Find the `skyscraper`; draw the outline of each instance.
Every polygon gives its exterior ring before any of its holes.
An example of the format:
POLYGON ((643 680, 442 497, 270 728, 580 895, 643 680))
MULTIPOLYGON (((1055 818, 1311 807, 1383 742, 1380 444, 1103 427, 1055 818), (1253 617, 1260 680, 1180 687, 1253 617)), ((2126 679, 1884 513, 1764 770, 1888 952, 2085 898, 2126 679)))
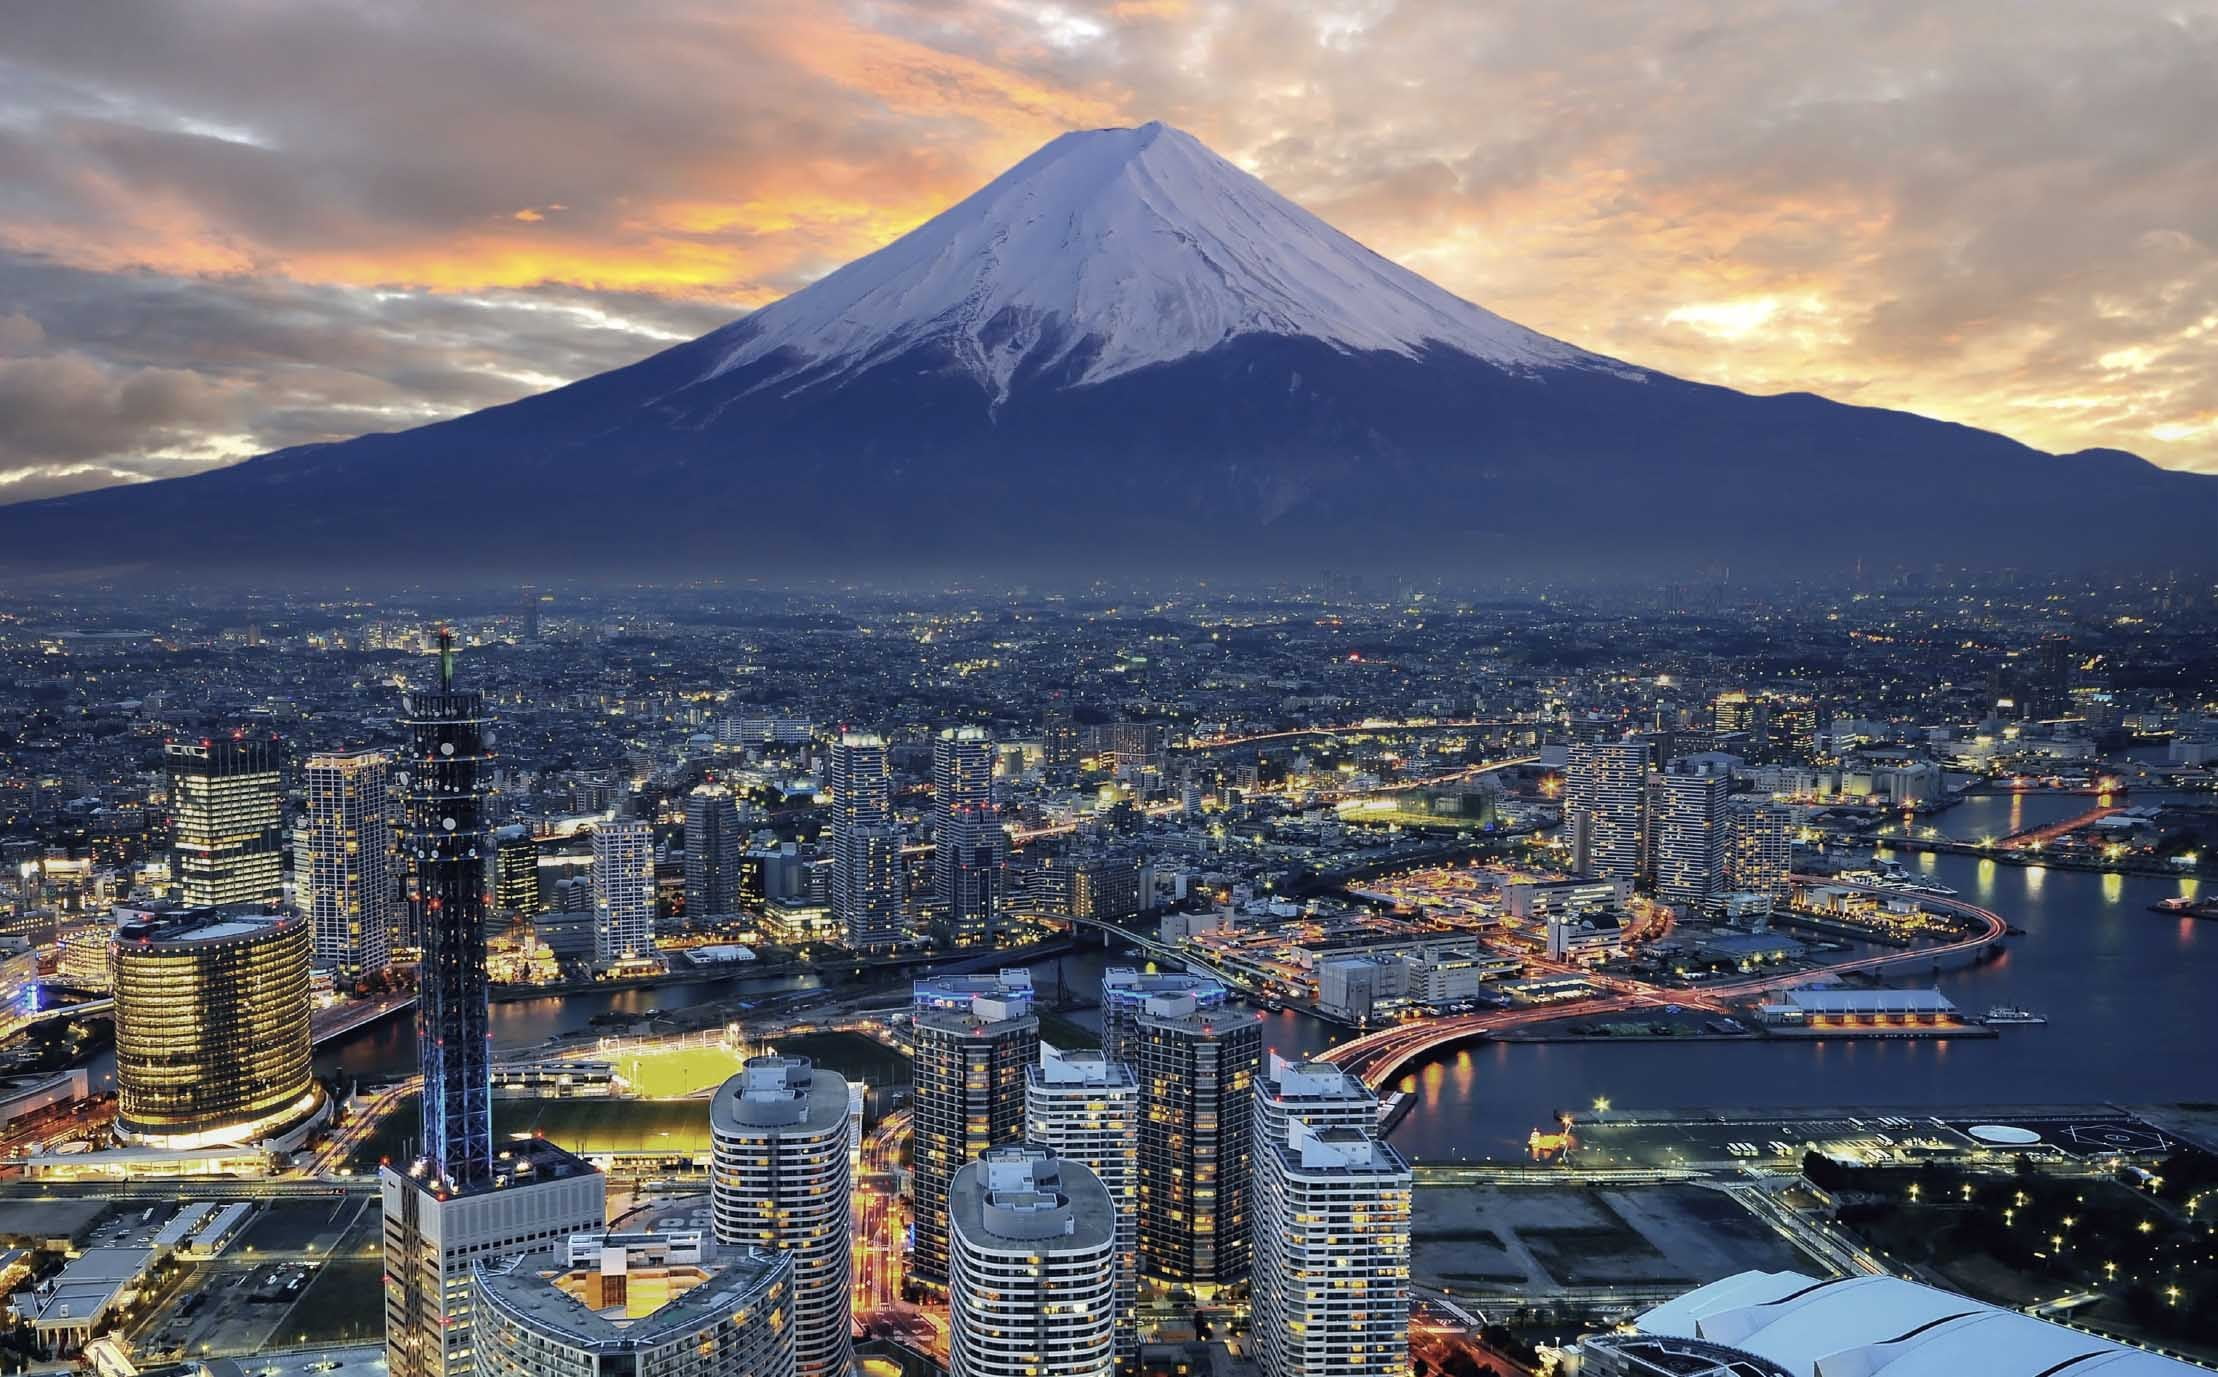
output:
POLYGON ((1725 888, 1729 835, 1728 799, 1731 779, 1725 774, 1672 771, 1661 776, 1655 869, 1656 898, 1685 914, 1706 913, 1722 903, 1725 888))
POLYGON ((275 903, 283 898, 283 800, 277 739, 236 733, 229 736, 167 742, 165 753, 172 826, 172 866, 183 904, 191 907, 275 903))
POLYGON ((652 827, 644 821, 620 821, 597 824, 592 836, 595 951, 596 962, 604 966, 654 954, 655 881, 652 827))
POLYGON ((967 727, 946 729, 934 739, 934 940, 943 946, 989 945, 995 937, 1002 867, 1006 852, 1006 835, 994 811, 992 796, 993 744, 983 728, 967 727))
POLYGON ((917 983, 912 1011, 913 1071, 912 1199, 915 1245, 909 1276, 928 1286, 944 1286, 948 1278, 947 1210, 949 1186, 958 1170, 991 1147, 1017 1142, 1025 1132, 1026 1076, 1039 1054, 1038 1020, 1033 1016, 1031 982, 987 977, 964 982, 968 990, 944 980, 917 983))
POLYGON ((172 1149, 272 1142, 296 1145, 325 1102, 311 1067, 309 987, 310 933, 300 917, 190 910, 119 923, 108 953, 114 998, 118 1136, 129 1143, 172 1149))
POLYGON ((1411 1171, 1405 1161, 1366 1127, 1313 1125, 1298 1117, 1288 1119, 1286 1137, 1268 1143, 1270 1193, 1260 1201, 1252 1329, 1261 1369, 1272 1377, 1404 1377, 1410 1370, 1408 1273, 1410 1252, 1411 1171))
POLYGON ((1039 1062, 1028 1070, 1025 1140, 1049 1151, 1057 1158, 1085 1166, 1105 1187, 1116 1210, 1118 1354, 1127 1357, 1137 1353, 1137 1328, 1130 1319, 1136 1313, 1139 1097, 1137 1080, 1129 1067, 1091 1051, 1063 1052, 1042 1043, 1039 1062))
POLYGON ((1114 1369, 1115 1335, 1119 1325, 1114 1286, 1116 1245, 1113 1204, 1107 1191, 1087 1168, 1037 1147, 1013 1145, 989 1150, 957 1172, 950 1189, 950 1371, 953 1377, 1108 1377, 1114 1369))
POLYGON ((846 733, 831 749, 828 783, 833 791, 831 829, 833 857, 831 896, 833 915, 848 946, 858 950, 886 950, 898 945, 904 936, 899 829, 893 818, 891 784, 884 741, 874 734, 846 733))
POLYGON ((534 915, 541 911, 538 869, 539 849, 537 840, 526 826, 519 824, 503 828, 495 833, 494 898, 496 908, 501 912, 534 915))
POLYGON ((715 1094, 710 1115, 712 1154, 711 1196, 715 1238, 722 1245, 752 1245, 789 1254, 793 1259, 792 1306, 795 1357, 800 1377, 844 1377, 850 1362, 851 1194, 849 1087, 844 1078, 798 1057, 762 1056, 753 1058, 715 1094))
POLYGON ((687 918, 693 919, 738 913, 740 906, 739 884, 740 878, 741 826, 737 807, 729 789, 706 783, 687 794, 685 843, 685 898, 687 918))
POLYGON ((296 867, 296 902, 311 924, 316 964, 351 980, 378 973, 387 965, 394 909, 398 900, 395 819, 392 814, 392 756, 382 750, 310 754, 302 767, 307 809, 299 831, 296 867))
POLYGON ((1153 995, 1139 1015, 1126 1050, 1140 1082, 1142 1115, 1139 1137, 1139 1244, 1141 1272, 1151 1277, 1192 1288, 1200 1295, 1247 1277, 1250 1257, 1249 1212, 1253 1086, 1262 1055, 1261 1016, 1241 1005, 1203 1008, 1191 992, 1153 995))
POLYGON ((390 1377, 460 1377, 473 1369, 470 1270, 473 1260, 600 1227, 605 1213, 604 1182, 590 1166, 542 1139, 526 1139, 496 1154, 492 1138, 485 928, 487 874, 482 767, 488 759, 481 694, 454 687, 451 636, 441 631, 438 687, 406 695, 403 720, 412 732, 404 782, 406 813, 401 852, 413 872, 412 904, 422 949, 415 1024, 422 1070, 422 1154, 413 1164, 380 1169, 388 1363, 390 1377))
POLYGON ((1565 827, 1572 840, 1573 868, 1582 875, 1631 881, 1639 876, 1643 839, 1648 747, 1640 741, 1577 742, 1570 746, 1565 791, 1565 827))
POLYGON ((1769 803, 1757 803, 1734 810, 1730 827, 1731 839, 1728 861, 1728 880, 1733 891, 1767 894, 1776 903, 1785 903, 1791 890, 1793 813, 1789 809, 1769 803))
POLYGON ((1149 999, 1163 994, 1187 994, 1193 997, 1197 1009, 1214 1009, 1226 1003, 1228 995, 1225 986, 1213 976, 1183 971, 1143 971, 1127 967, 1109 967, 1103 974, 1101 1003, 1103 1055, 1109 1060, 1134 1065, 1135 1059, 1130 1040, 1149 999))

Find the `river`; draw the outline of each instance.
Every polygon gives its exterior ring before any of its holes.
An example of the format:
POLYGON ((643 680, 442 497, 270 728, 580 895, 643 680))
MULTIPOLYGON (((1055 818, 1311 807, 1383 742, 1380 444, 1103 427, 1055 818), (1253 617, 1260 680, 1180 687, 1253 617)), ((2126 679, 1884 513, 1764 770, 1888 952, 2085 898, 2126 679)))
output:
MULTIPOLYGON (((1969 1013, 2013 1003, 2047 1016, 2047 1026, 2003 1028, 1998 1038, 1918 1041, 1480 1044, 1448 1054, 1399 1082, 1420 1097, 1393 1140, 1423 1162, 1518 1155, 1526 1133, 1561 1108, 1584 1108, 1601 1096, 1628 1110, 1839 1105, 1944 1107, 1951 1104, 2218 1101, 2218 957, 2218 923, 2150 912, 2157 900, 2195 892, 2195 881, 2010 867, 1968 856, 1920 855, 1903 862, 2025 929, 1997 960, 1941 975, 1939 987, 1969 1013)), ((804 987, 813 977, 745 978, 661 989, 501 1003, 491 1010, 496 1047, 524 1047, 587 1026, 598 1012, 665 1008, 804 987)), ((1974 840, 2072 816, 2094 805, 2084 796, 1993 796, 1968 800, 1932 820, 1948 836, 1974 840)), ((382 1075, 414 1064, 414 1038, 408 1019, 392 1019, 325 1049, 319 1069, 382 1075)), ((1266 1040, 1285 1056, 1321 1051, 1346 1033, 1303 1014, 1267 1015, 1266 1040)), ((1088 950, 1033 965, 1037 982, 1051 993, 1059 973, 1079 1000, 1092 1002, 1107 955, 1088 950)), ((1098 1016, 1082 1009, 1071 1016, 1091 1026, 1098 1016)))

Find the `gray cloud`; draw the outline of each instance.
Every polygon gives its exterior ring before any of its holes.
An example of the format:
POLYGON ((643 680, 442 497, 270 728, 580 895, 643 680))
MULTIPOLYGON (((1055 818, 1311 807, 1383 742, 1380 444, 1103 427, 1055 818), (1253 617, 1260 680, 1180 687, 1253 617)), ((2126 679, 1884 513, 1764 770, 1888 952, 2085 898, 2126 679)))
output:
POLYGON ((960 195, 1061 126, 1160 117, 1185 125, 1332 221, 1462 293, 1549 333, 1673 371, 1764 391, 1802 387, 1987 425, 2055 449, 2110 444, 2181 466, 2218 466, 2218 0, 1700 0, 1652 7, 1560 0, 1184 0, 854 0, 849 4, 486 0, 469 6, 189 0, 165 6, 44 5, 12 16, 0 68, 0 389, 0 499, 220 461, 257 449, 427 421, 631 360, 801 284, 960 195))

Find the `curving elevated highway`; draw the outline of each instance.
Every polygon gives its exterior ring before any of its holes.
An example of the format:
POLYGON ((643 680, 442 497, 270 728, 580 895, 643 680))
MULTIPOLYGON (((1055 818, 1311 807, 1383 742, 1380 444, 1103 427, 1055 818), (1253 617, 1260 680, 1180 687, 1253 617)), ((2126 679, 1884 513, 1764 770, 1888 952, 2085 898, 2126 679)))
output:
MULTIPOLYGON (((1994 912, 1959 900, 1919 894, 1919 902, 1976 920, 1978 933, 1946 944, 1888 952, 1779 975, 1684 988, 1653 985, 1620 977, 1593 976, 1609 993, 1553 1004, 1396 1024, 1361 1036, 1323 1053, 1324 1058, 1359 1076, 1376 1091, 1393 1081, 1406 1067, 1464 1041, 1531 1024, 1671 1005, 1721 1011, 1727 1004, 1832 976, 1869 971, 1983 949, 2003 937, 2009 925, 1994 912)), ((1831 877, 1794 876, 1795 881, 1827 884, 1862 892, 1893 895, 1902 893, 1884 886, 1845 884, 1831 877)))

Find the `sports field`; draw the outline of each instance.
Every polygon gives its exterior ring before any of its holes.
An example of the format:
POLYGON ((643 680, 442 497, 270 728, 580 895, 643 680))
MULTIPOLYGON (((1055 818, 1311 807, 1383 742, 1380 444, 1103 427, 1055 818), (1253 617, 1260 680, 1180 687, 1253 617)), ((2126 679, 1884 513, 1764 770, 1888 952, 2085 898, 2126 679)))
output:
POLYGON ((651 1100, 676 1099, 711 1093, 739 1070, 745 1055, 717 1041, 703 1044, 651 1049, 623 1049, 612 1055, 616 1073, 626 1082, 632 1094, 651 1100))

